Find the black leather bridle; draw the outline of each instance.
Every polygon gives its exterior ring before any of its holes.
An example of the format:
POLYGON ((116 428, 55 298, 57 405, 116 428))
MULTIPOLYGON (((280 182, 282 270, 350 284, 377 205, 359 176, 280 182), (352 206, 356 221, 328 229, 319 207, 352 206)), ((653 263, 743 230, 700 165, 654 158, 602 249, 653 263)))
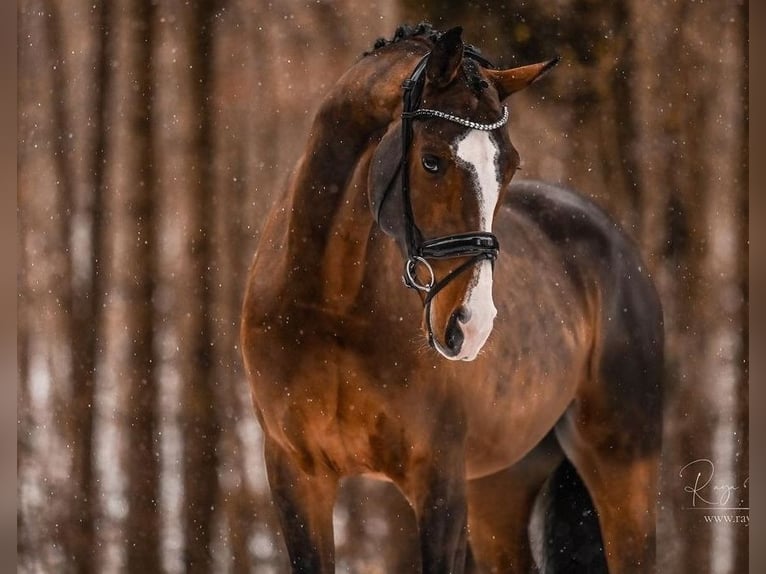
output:
MULTIPOLYGON (((481 261, 488 260, 494 264, 499 251, 499 243, 494 233, 481 231, 469 232, 424 239, 414 219, 409 182, 409 153, 412 142, 412 122, 417 119, 439 118, 474 129, 491 131, 506 124, 509 111, 504 106, 502 118, 491 124, 484 124, 465 119, 442 111, 420 108, 422 92, 425 81, 425 71, 430 53, 427 53, 417 64, 410 77, 403 82, 402 141, 402 153, 398 170, 401 180, 402 204, 407 255, 403 279, 406 286, 423 292, 429 345, 434 346, 434 337, 431 325, 431 302, 435 296, 457 277, 481 261), (438 281, 428 260, 460 258, 469 258, 438 281), (416 274, 418 266, 424 267, 430 277, 422 283, 416 274)), ((471 48, 466 46, 464 54, 489 69, 495 67, 471 48)), ((378 206, 376 220, 393 183, 395 175, 378 206)))

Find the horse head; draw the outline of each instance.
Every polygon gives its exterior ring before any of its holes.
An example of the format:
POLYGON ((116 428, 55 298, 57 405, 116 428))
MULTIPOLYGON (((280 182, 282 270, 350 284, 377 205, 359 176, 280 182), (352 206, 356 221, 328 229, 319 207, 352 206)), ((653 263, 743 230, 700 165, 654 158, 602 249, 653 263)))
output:
POLYGON ((396 239, 405 257, 404 283, 419 290, 424 304, 424 328, 430 344, 446 359, 471 361, 476 358, 490 335, 497 312, 492 297, 493 270, 499 246, 492 230, 494 215, 519 163, 519 156, 512 143, 506 127, 508 112, 504 102, 510 95, 531 84, 555 64, 558 59, 513 69, 497 70, 461 40, 462 29, 458 27, 442 33, 405 82, 401 113, 389 126, 373 154, 368 183, 370 207, 377 222, 384 232, 396 239))

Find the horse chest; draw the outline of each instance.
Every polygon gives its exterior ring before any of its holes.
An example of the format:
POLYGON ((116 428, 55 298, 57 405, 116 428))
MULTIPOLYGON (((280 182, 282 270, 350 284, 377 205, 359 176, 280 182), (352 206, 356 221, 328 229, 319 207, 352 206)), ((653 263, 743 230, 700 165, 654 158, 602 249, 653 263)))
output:
POLYGON ((548 354, 534 353, 513 343, 518 337, 498 338, 491 352, 473 363, 446 363, 423 353, 410 356, 401 353, 401 337, 380 338, 361 329, 349 340, 332 336, 340 327, 310 316, 297 330, 307 334, 298 342, 287 343, 286 332, 295 333, 297 315, 280 328, 272 328, 260 338, 279 336, 282 343, 263 345, 271 351, 253 362, 261 366, 252 378, 254 395, 267 434, 298 459, 307 471, 326 467, 340 474, 374 474, 390 476, 404 473, 415 455, 452 420, 466 423, 465 457, 469 477, 481 476, 512 465, 540 440, 568 407, 577 378, 570 375, 577 370, 571 347, 560 340, 548 354))
POLYGON ((398 467, 407 449, 404 438, 404 422, 397 423, 397 417, 389 414, 390 403, 369 380, 364 372, 364 368, 353 354, 343 353, 331 342, 325 341, 321 347, 321 359, 308 344, 302 353, 272 354, 252 378, 254 402, 259 412, 262 425, 267 436, 291 454, 308 473, 319 472, 324 468, 340 475, 363 474, 383 472, 385 466, 398 467))

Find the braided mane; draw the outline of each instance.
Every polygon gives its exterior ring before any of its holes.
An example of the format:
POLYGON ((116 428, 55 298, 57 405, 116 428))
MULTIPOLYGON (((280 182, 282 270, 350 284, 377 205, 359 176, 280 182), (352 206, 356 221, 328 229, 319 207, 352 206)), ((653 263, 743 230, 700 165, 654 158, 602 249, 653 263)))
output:
MULTIPOLYGON (((382 37, 377 39, 374 44, 372 50, 364 53, 363 58, 384 47, 401 42, 405 40, 416 39, 421 39, 425 40, 432 45, 438 41, 444 33, 434 28, 429 22, 421 22, 415 26, 404 24, 397 27, 392 37, 388 39, 382 37)), ((468 57, 463 60, 463 73, 467 84, 478 94, 488 85, 482 77, 477 63, 468 57)), ((481 50, 468 43, 466 47, 481 55, 481 50)))

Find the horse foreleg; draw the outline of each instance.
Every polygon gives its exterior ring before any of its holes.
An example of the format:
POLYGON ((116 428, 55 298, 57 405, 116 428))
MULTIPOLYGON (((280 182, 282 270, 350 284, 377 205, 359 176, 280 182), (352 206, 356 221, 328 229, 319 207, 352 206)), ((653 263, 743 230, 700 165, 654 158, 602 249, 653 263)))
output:
POLYGON ((543 484, 562 459, 563 455, 554 435, 550 433, 529 453, 512 467, 491 475, 468 482, 469 538, 474 558, 479 567, 477 572, 498 573, 516 573, 527 574, 537 571, 532 555, 529 533, 530 519, 535 500, 543 484))
POLYGON ((556 429, 564 451, 579 473, 591 496, 598 515, 609 574, 650 573, 655 571, 656 561, 656 504, 658 492, 659 449, 641 451, 618 446, 621 441, 609 440, 595 440, 587 427, 578 426, 576 411, 570 411, 556 429))
POLYGON ((268 476, 272 497, 277 510, 293 573, 329 574, 334 573, 334 544, 332 516, 337 487, 337 477, 325 473, 320 469, 313 473, 307 473, 280 447, 268 441, 265 447, 265 457, 268 476))
POLYGON ((423 574, 464 574, 467 561, 467 509, 463 451, 455 451, 451 456, 439 456, 439 460, 423 464, 418 472, 408 480, 403 489, 414 508, 417 519, 421 553, 423 574))

